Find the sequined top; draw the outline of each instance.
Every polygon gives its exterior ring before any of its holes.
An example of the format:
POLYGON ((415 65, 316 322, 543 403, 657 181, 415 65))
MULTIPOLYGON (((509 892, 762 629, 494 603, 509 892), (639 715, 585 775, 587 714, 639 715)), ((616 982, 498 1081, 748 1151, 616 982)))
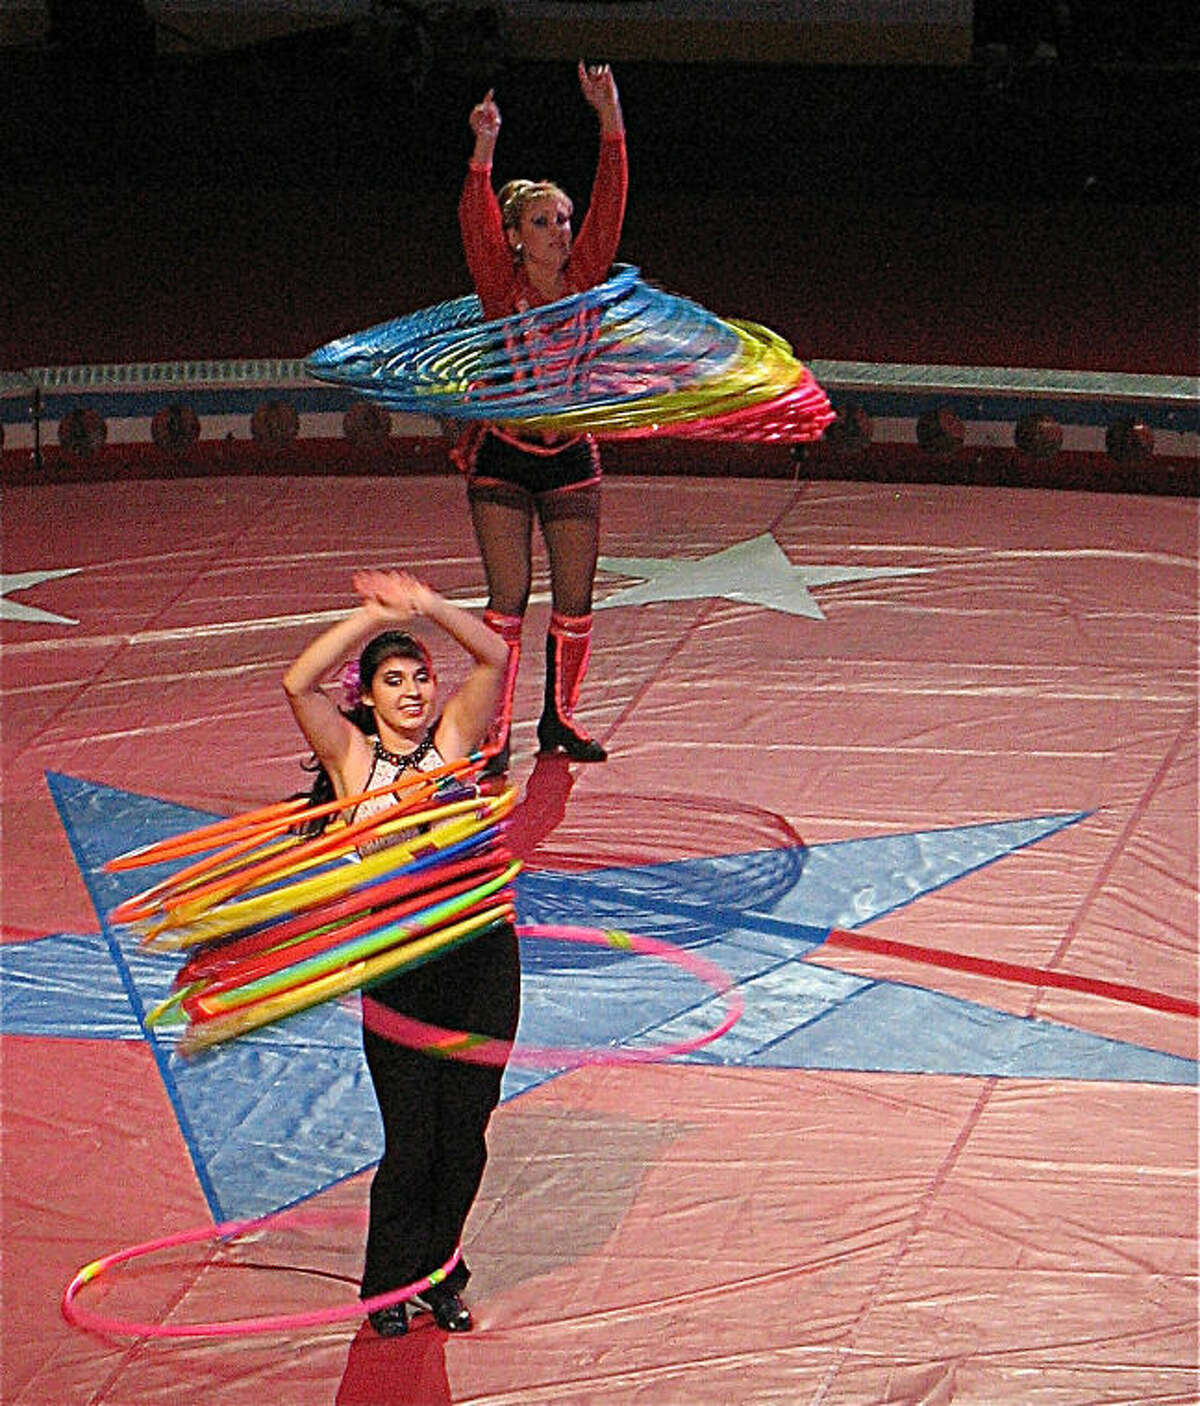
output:
MULTIPOLYGON (((372 764, 363 790, 368 791, 392 785, 405 771, 434 771, 445 763, 434 742, 434 728, 431 727, 418 747, 406 754, 389 753, 375 737, 372 764)), ((395 804, 392 796, 384 794, 361 802, 355 807, 349 819, 355 821, 385 812, 395 804)), ((408 838, 408 832, 398 830, 395 834, 359 845, 359 855, 367 855, 408 838)))

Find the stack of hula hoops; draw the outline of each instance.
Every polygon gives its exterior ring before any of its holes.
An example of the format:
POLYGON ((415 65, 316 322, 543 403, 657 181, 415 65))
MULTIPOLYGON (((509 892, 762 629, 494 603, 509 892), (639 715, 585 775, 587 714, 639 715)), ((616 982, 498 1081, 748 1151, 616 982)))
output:
POLYGON ((478 756, 400 778, 391 785, 315 807, 304 800, 286 801, 221 821, 117 857, 105 866, 112 873, 170 862, 183 866, 113 909, 109 920, 136 933, 145 949, 183 953, 172 991, 149 1012, 148 1024, 185 1023, 178 1050, 190 1056, 435 958, 502 923, 515 921, 513 882, 521 867, 504 844, 503 821, 513 808, 515 790, 482 795, 474 784, 483 763, 478 756), (350 824, 340 818, 364 800, 387 795, 394 804, 350 824))
POLYGON ((312 377, 344 387, 388 410, 422 413, 447 422, 503 424, 520 433, 589 434, 608 441, 656 436, 743 442, 803 443, 817 440, 836 416, 824 391, 781 336, 760 323, 719 317, 698 303, 645 283, 636 267, 620 264, 606 281, 586 291, 498 319, 485 320, 478 297, 471 293, 341 337, 312 352, 304 364, 312 377))

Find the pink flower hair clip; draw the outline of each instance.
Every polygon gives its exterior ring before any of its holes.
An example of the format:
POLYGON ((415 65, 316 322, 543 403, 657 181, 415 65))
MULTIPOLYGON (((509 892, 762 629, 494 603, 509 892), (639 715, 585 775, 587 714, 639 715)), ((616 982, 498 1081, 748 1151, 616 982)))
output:
POLYGON ((341 690, 343 706, 347 711, 353 711, 362 703, 361 681, 358 660, 350 660, 343 667, 339 675, 339 682, 341 690))

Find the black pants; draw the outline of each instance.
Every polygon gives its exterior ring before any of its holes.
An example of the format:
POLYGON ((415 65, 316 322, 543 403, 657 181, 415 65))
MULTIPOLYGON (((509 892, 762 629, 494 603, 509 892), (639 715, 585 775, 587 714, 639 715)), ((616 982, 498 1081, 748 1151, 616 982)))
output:
MULTIPOLYGON (((487 1157, 485 1130, 500 1096, 503 1069, 422 1055, 364 1028, 364 1049, 384 1125, 384 1151, 372 1183, 362 1297, 368 1298, 420 1279, 444 1263, 455 1250, 482 1178, 487 1157)), ((449 1028, 477 1032, 509 1040, 515 1036, 519 1009, 520 972, 517 936, 511 926, 502 925, 441 958, 371 988, 368 994, 383 1004, 413 1018, 449 1028)), ((447 1282, 460 1289, 470 1274, 461 1261, 447 1282)))

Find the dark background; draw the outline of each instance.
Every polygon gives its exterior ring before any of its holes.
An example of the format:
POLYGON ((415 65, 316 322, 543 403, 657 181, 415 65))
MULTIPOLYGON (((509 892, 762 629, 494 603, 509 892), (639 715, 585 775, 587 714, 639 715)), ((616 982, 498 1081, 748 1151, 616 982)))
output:
MULTIPOLYGON (((1015 365, 1163 373, 1197 372, 1196 134, 1200 126, 1194 4, 1031 6, 993 2, 978 9, 975 58, 968 66, 915 68, 623 63, 616 67, 629 132, 631 192, 621 256, 652 280, 730 314, 772 324, 807 358, 1015 365)), ((469 107, 492 85, 505 118, 495 176, 552 176, 584 203, 595 154, 595 126, 569 64, 536 62, 507 51, 499 16, 486 5, 442 8, 436 24, 395 5, 376 22, 306 33, 240 50, 167 52, 133 0, 78 0, 61 7, 44 43, 0 52, 0 120, 5 140, 0 368, 187 357, 300 356, 336 334, 466 291, 454 209, 469 144, 469 107)))

